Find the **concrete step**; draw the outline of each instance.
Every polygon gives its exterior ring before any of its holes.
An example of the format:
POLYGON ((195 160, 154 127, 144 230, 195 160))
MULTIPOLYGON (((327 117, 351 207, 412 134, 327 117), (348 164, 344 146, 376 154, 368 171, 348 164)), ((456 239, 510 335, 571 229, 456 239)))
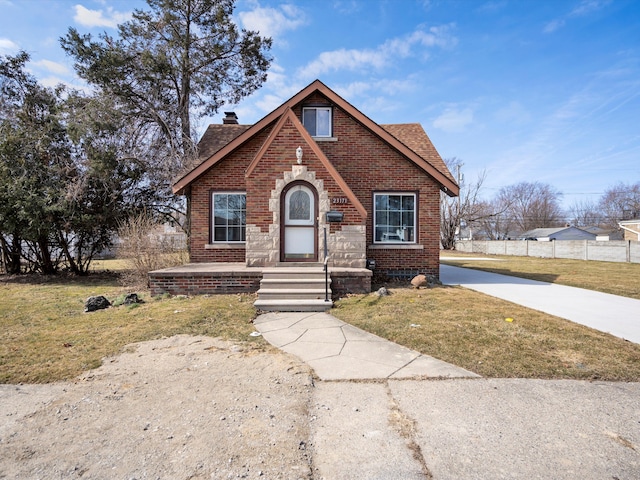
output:
POLYGON ((325 273, 323 269, 315 268, 277 268, 273 269, 263 269, 263 279, 289 279, 293 278, 308 279, 325 279, 325 273))
POLYGON ((277 268, 303 268, 307 269, 312 268, 323 268, 323 262, 277 262, 277 268))
MULTIPOLYGON (((325 273, 322 267, 291 267, 287 266, 263 270, 263 275, 258 292, 258 298, 254 304, 256 308, 267 311, 324 311, 332 307, 332 300, 325 302, 325 273)), ((329 288, 328 295, 331 299, 331 292, 329 288)), ((328 277, 328 285, 332 281, 328 277)))
POLYGON ((260 310, 267 311, 290 311, 295 312, 318 311, 325 311, 331 308, 333 305, 332 301, 326 302, 323 300, 308 300, 310 299, 302 300, 264 300, 260 298, 254 302, 254 306, 260 310))
MULTIPOLYGON (((261 288, 265 288, 289 290, 293 290, 303 288, 320 288, 324 290, 325 286, 325 279, 315 279, 283 278, 279 278, 275 279, 271 278, 263 278, 260 284, 261 288)), ((331 284, 331 279, 328 279, 329 289, 331 284)))
MULTIPOLYGON (((297 299, 301 300, 306 299, 313 300, 325 298, 325 291, 324 287, 320 289, 318 288, 281 289, 263 288, 261 287, 258 293, 260 299, 268 300, 283 299, 297 299)), ((328 292, 328 298, 331 299, 331 289, 328 292)))

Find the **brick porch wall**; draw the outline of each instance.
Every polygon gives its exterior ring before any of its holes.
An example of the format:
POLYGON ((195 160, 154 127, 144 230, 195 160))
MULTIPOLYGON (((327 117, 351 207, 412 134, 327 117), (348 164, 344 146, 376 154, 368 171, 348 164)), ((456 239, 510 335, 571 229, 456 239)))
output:
MULTIPOLYGON (((209 273, 205 272, 189 273, 181 273, 156 271, 149 274, 149 284, 152 296, 165 294, 178 295, 224 294, 255 293, 260 288, 261 272, 221 272, 209 273)), ((341 271, 331 273, 331 286, 333 299, 339 298, 349 293, 369 293, 371 289, 371 271, 341 271)))
POLYGON ((159 271, 149 273, 149 284, 152 296, 164 294, 179 295, 222 294, 253 293, 259 289, 262 276, 261 272, 249 272, 245 273, 229 272, 222 272, 208 273, 204 272, 192 273, 165 273, 159 271))

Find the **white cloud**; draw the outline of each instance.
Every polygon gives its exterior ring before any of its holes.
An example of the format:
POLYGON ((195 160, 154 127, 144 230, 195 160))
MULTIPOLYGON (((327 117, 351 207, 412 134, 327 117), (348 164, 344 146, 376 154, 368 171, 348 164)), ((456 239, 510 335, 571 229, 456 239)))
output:
POLYGON ((256 106, 263 112, 267 113, 272 111, 279 107, 283 103, 285 99, 279 95, 271 94, 265 94, 262 98, 256 101, 256 106))
POLYGON ((543 33, 552 33, 554 32, 565 25, 566 21, 561 19, 557 19, 551 21, 547 23, 543 29, 543 33))
POLYGON ((362 4, 355 0, 335 0, 333 3, 333 8, 343 15, 348 15, 356 13, 362 10, 363 6, 362 4))
POLYGON ((32 63, 33 66, 39 67, 47 71, 57 75, 69 75, 71 72, 68 67, 62 64, 48 60, 40 60, 32 63))
POLYGON ((500 122, 506 123, 523 124, 531 120, 531 115, 520 102, 512 101, 509 104, 499 109, 495 115, 496 119, 500 122))
POLYGON ((607 6, 612 0, 582 0, 579 5, 570 12, 569 16, 580 16, 587 15, 591 13, 601 9, 607 6))
POLYGON ((17 52, 19 49, 19 45, 9 39, 5 38, 0 38, 0 53, 3 54, 11 54, 17 52))
POLYGON ((440 129, 446 132, 459 132, 464 131, 465 127, 473 122, 473 112, 470 108, 458 109, 455 107, 447 107, 443 113, 433 121, 433 127, 440 129))
POLYGON ((103 27, 114 28, 119 24, 128 20, 131 16, 131 12, 118 12, 109 7, 105 10, 91 10, 79 4, 74 6, 76 13, 73 19, 81 25, 88 27, 103 27))
POLYGON ((69 84, 62 79, 58 77, 54 76, 48 76, 50 77, 39 78, 38 80, 40 84, 46 87, 50 88, 54 88, 58 85, 60 84, 64 84, 68 85, 69 84))
POLYGON ((39 84, 45 87, 54 88, 61 84, 72 90, 78 90, 88 94, 94 91, 91 87, 76 77, 70 76, 62 77, 54 74, 48 75, 42 75, 38 72, 33 71, 31 68, 27 68, 28 72, 36 77, 39 84))
POLYGON ((504 0, 500 0, 502 1, 491 1, 487 2, 480 6, 477 10, 480 12, 485 12, 489 13, 494 12, 500 10, 504 8, 508 5, 506 1, 504 0))
POLYGON ((238 13, 242 26, 246 29, 260 32, 260 35, 273 38, 275 41, 284 32, 290 30, 295 30, 306 23, 306 18, 304 12, 299 8, 293 5, 285 4, 277 8, 257 6, 254 10, 238 13))
POLYGON ((378 69, 387 65, 389 58, 380 50, 369 50, 341 49, 333 51, 321 53, 316 59, 303 68, 300 72, 303 77, 308 78, 317 78, 328 72, 340 70, 358 70, 371 67, 378 69))
POLYGON ((387 79, 376 81, 358 81, 352 82, 345 86, 337 86, 334 90, 343 97, 351 99, 368 95, 371 91, 383 93, 385 98, 395 96, 399 94, 415 92, 419 85, 413 75, 409 77, 401 80, 387 79))
POLYGON ((417 54, 423 58, 427 56, 426 52, 420 48, 431 48, 435 47, 448 48, 457 45, 457 38, 450 33, 455 25, 443 25, 445 26, 432 27, 427 30, 421 28, 405 36, 388 40, 374 49, 341 49, 322 53, 314 60, 300 70, 300 75, 305 78, 318 78, 326 73, 340 70, 359 71, 372 68, 378 70, 388 66, 397 58, 407 58, 417 54))
POLYGON ((335 88, 336 93, 345 98, 352 98, 364 95, 371 91, 374 87, 372 82, 356 81, 349 84, 345 86, 340 86, 335 88))
POLYGON ((576 7, 567 14, 560 18, 549 21, 543 28, 543 33, 552 33, 565 26, 567 18, 568 19, 585 16, 602 9, 611 3, 611 0, 582 0, 576 7))

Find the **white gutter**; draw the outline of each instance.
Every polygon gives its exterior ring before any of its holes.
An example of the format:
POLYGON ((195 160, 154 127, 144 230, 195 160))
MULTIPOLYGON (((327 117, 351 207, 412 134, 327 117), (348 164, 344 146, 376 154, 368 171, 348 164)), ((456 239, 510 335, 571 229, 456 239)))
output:
POLYGON ((638 240, 640 240, 640 232, 636 230, 633 230, 619 223, 619 227, 634 234, 638 237, 638 240))

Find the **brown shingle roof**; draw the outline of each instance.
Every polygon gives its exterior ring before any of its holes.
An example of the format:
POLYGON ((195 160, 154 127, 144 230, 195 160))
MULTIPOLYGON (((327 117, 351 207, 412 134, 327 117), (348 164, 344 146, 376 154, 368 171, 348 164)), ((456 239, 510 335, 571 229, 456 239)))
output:
POLYGON ((198 144, 198 156, 201 161, 203 161, 210 157, 219 150, 228 144, 237 137, 251 127, 251 125, 225 124, 210 124, 198 144))
POLYGON ((427 134, 419 123, 412 123, 410 124, 384 124, 380 126, 409 148, 419 155, 451 180, 455 182, 455 180, 435 148, 427 134))

